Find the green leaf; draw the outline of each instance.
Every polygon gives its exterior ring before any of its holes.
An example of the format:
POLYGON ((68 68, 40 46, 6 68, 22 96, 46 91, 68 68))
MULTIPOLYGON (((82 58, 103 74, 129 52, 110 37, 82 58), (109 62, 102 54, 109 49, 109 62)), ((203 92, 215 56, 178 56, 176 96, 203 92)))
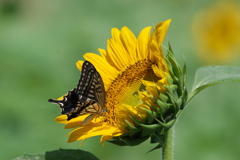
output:
POLYGON ((60 149, 58 150, 46 152, 45 156, 45 160, 99 160, 99 159, 89 152, 88 152, 81 150, 77 149, 79 150, 65 149, 60 149))
POLYGON ((25 154, 24 156, 13 159, 14 160, 99 160, 99 159, 89 152, 88 152, 81 150, 63 149, 58 149, 60 150, 50 151, 49 151, 44 154, 39 154, 33 155, 25 154))
POLYGON ((221 83, 232 82, 239 82, 240 80, 240 67, 226 66, 205 66, 207 67, 202 67, 197 70, 196 73, 192 90, 188 98, 187 103, 198 93, 202 90, 210 86, 221 83))
POLYGON ((45 155, 43 154, 39 154, 33 155, 25 154, 24 156, 13 159, 14 160, 45 160, 45 155))

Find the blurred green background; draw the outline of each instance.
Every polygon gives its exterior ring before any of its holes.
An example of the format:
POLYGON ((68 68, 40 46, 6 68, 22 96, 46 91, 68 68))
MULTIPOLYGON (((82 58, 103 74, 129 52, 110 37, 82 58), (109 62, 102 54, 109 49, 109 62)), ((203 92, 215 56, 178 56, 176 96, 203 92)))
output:
MULTIPOLYGON (((171 42, 177 59, 182 65, 185 58, 188 70, 188 90, 190 91, 196 69, 206 64, 196 54, 197 50, 191 30, 194 17, 197 13, 205 8, 215 4, 217 0, 131 0, 67 0, 0 0, 0 86, 1 90, 0 95, 0 160, 6 160, 21 156, 26 153, 35 154, 62 148, 86 150, 93 153, 102 160, 134 160, 161 159, 161 151, 157 150, 145 155, 146 152, 156 146, 147 142, 135 147, 121 147, 105 142, 103 148, 99 142, 99 137, 90 138, 79 148, 80 142, 68 143, 66 135, 70 131, 63 129, 64 125, 55 123, 54 118, 60 114, 59 106, 46 102, 50 98, 57 98, 75 86, 79 78, 79 72, 75 65, 76 61, 83 59, 82 55, 87 52, 97 53, 97 48, 106 48, 106 41, 110 36, 110 28, 127 26, 137 35, 142 28, 154 25, 161 21, 172 19, 166 40, 171 42)), ((237 160, 240 156, 239 150, 240 146, 240 100, 239 96, 240 84, 236 83, 230 83, 210 87, 199 94, 188 106, 181 116, 175 126, 175 143, 174 147, 176 160, 237 160)), ((240 66, 240 59, 228 63, 234 65, 240 66)))

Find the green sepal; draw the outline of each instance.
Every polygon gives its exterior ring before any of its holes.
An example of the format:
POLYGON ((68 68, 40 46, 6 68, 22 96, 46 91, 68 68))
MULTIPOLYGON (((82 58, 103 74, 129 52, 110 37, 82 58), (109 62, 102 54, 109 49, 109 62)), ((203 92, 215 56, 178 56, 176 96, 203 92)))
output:
MULTIPOLYGON (((121 146, 128 146, 128 144, 123 141, 118 137, 114 137, 111 139, 107 141, 109 142, 116 145, 121 146)), ((121 137, 123 137, 122 135, 121 137)))
POLYGON ((140 132, 141 132, 142 129, 138 127, 136 127, 132 125, 131 126, 131 122, 130 124, 126 119, 125 121, 127 124, 128 125, 127 128, 129 132, 129 135, 131 138, 136 134, 140 132))
POLYGON ((168 95, 170 95, 172 99, 173 98, 176 100, 178 97, 177 91, 178 87, 177 85, 170 85, 168 86, 164 85, 164 86, 167 90, 168 95))
MULTIPOLYGON (((157 113, 147 109, 143 107, 141 109, 145 111, 147 115, 146 117, 147 119, 147 124, 152 124, 155 119, 156 119, 157 115, 157 113)), ((154 108, 156 108, 155 106, 154 108)))
POLYGON ((152 134, 150 133, 154 133, 163 129, 163 125, 160 123, 157 124, 147 125, 142 124, 140 125, 143 130, 142 131, 141 135, 142 137, 152 134))
POLYGON ((160 123, 166 128, 168 129, 172 127, 176 121, 175 117, 174 119, 173 119, 166 123, 158 122, 160 123))
POLYGON ((161 117, 162 116, 161 113, 161 109, 159 107, 153 106, 149 105, 151 106, 149 106, 151 110, 149 111, 148 112, 148 113, 152 112, 153 115, 151 116, 156 118, 158 117, 161 117))
POLYGON ((169 108, 168 104, 163 102, 164 101, 162 101, 158 99, 156 99, 156 103, 160 109, 160 113, 162 117, 169 108))
POLYGON ((159 94, 159 99, 164 102, 167 102, 168 100, 168 96, 162 93, 159 94))
POLYGON ((170 104, 172 104, 173 108, 171 108, 175 110, 174 111, 175 113, 179 111, 182 104, 182 99, 180 98, 177 99, 175 98, 170 94, 169 95, 170 99, 169 97, 170 104))
MULTIPOLYGON (((175 99, 174 101, 176 102, 178 108, 181 110, 185 107, 188 96, 188 95, 185 83, 186 81, 186 64, 185 62, 182 69, 180 66, 175 60, 172 53, 173 53, 172 48, 169 42, 169 48, 168 53, 165 59, 168 64, 169 64, 171 69, 170 70, 171 77, 173 78, 173 84, 177 86, 179 88, 177 89, 176 90, 176 94, 172 94, 175 99), (179 100, 176 100, 177 99, 179 100)), ((171 86, 171 83, 170 84, 171 86)))
POLYGON ((116 144, 122 146, 133 146, 138 145, 145 141, 150 137, 148 136, 144 137, 138 136, 136 135, 135 137, 131 138, 129 136, 125 136, 115 137, 110 140, 108 140, 108 142, 116 144))
POLYGON ((139 119, 135 117, 129 113, 128 116, 129 114, 129 118, 130 116, 135 127, 136 126, 140 126, 140 124, 144 123, 139 119))
MULTIPOLYGON (((169 75, 164 75, 167 80, 169 84, 173 84, 174 81, 173 78, 168 76, 169 75)), ((170 71, 170 73, 171 73, 171 72, 170 71)), ((172 74, 171 75, 172 77, 172 74)))
POLYGON ((150 137, 151 139, 150 138, 150 143, 153 143, 151 144, 155 143, 159 143, 163 144, 164 140, 163 137, 164 139, 164 135, 162 134, 152 133, 150 137))
MULTIPOLYGON (((146 154, 151 152, 155 150, 163 147, 163 142, 160 143, 155 147, 147 152, 146 154)), ((165 139, 165 137, 161 138, 164 139, 165 139)))
POLYGON ((178 64, 173 58, 172 54, 169 52, 168 51, 167 58, 168 60, 171 65, 170 64, 171 67, 171 71, 170 69, 171 72, 169 73, 173 74, 171 76, 177 80, 182 77, 182 70, 178 64))
POLYGON ((188 93, 186 89, 184 90, 186 91, 184 91, 182 96, 181 97, 182 101, 183 99, 182 103, 181 108, 180 108, 182 111, 187 104, 188 100, 188 93))

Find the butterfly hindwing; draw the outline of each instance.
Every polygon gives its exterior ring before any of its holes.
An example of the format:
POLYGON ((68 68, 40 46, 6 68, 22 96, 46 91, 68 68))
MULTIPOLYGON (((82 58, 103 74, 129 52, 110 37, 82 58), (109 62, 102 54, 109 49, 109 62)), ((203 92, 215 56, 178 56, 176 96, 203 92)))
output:
POLYGON ((63 96, 63 100, 57 100, 49 99, 49 102, 56 103, 59 105, 62 111, 61 113, 67 115, 69 120, 76 117, 83 115, 90 114, 83 122, 83 124, 85 124, 93 119, 97 115, 103 111, 104 111, 105 97, 105 92, 104 85, 102 79, 100 75, 95 68, 90 62, 86 61, 83 63, 81 76, 79 81, 77 87, 70 91, 69 91, 67 95, 63 96))
POLYGON ((81 102, 79 101, 78 100, 78 96, 76 92, 76 89, 72 89, 74 90, 69 91, 67 95, 63 96, 63 99, 61 100, 57 100, 49 99, 48 101, 52 103, 56 103, 60 106, 61 110, 61 113, 64 114, 70 113, 74 111, 76 107, 81 106, 81 102))

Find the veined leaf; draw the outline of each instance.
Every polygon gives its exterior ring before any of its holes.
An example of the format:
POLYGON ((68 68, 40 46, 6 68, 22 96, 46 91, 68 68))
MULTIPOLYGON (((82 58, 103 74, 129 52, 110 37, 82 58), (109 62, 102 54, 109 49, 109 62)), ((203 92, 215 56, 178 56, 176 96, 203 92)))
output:
POLYGON ((50 151, 46 152, 45 155, 45 160, 99 160, 99 159, 89 152, 77 149, 73 150, 74 149, 58 149, 60 150, 50 151))
POLYGON ((198 93, 205 88, 216 84, 230 82, 236 82, 240 81, 240 67, 226 66, 205 66, 207 67, 202 67, 197 70, 195 76, 194 82, 191 93, 190 93, 188 98, 187 103, 198 93))
POLYGON ((14 160, 45 160, 45 155, 43 154, 34 154, 36 155, 29 154, 25 154, 24 156, 13 159, 14 160))
POLYGON ((89 152, 83 151, 84 150, 75 149, 77 150, 69 149, 61 149, 53 151, 48 151, 44 154, 38 154, 34 155, 26 154, 24 156, 13 159, 15 160, 99 160, 99 159, 89 152))

